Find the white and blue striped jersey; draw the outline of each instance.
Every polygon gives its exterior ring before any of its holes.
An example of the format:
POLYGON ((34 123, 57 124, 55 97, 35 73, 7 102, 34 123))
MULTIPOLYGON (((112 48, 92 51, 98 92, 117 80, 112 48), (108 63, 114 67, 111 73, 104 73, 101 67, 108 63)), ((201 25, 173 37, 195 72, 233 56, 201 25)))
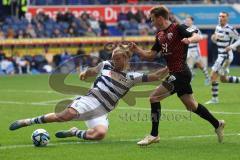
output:
MULTIPOLYGON (((200 57, 200 54, 199 43, 190 43, 188 47, 188 55, 189 53, 193 53, 193 52, 198 54, 200 57)), ((198 34, 201 35, 201 32, 197 26, 193 25, 188 28, 191 28, 193 30, 197 31, 198 34)))
POLYGON ((114 109, 117 103, 130 89, 135 84, 139 82, 146 82, 147 80, 147 75, 141 73, 135 72, 126 72, 128 73, 122 72, 117 72, 112 69, 114 69, 113 65, 111 61, 103 61, 98 65, 100 75, 97 78, 88 94, 92 95, 102 104, 105 109, 109 112, 114 109))
MULTIPOLYGON (((221 25, 217 25, 215 31, 215 35, 216 33, 217 39, 216 43, 218 50, 218 54, 228 54, 225 52, 225 48, 233 43, 235 39, 236 40, 239 39, 239 35, 236 29, 235 29, 231 26, 228 24, 226 24, 223 28, 221 25)), ((230 49, 229 53, 232 54, 232 52, 230 49)))

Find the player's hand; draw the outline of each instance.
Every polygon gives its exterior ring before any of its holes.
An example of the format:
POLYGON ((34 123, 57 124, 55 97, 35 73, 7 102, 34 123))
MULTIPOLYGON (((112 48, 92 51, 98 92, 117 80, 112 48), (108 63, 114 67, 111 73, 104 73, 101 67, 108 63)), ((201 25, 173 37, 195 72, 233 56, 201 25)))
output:
POLYGON ((183 42, 185 44, 190 44, 191 42, 188 38, 184 38, 180 41, 183 42))
POLYGON ((83 80, 87 79, 87 75, 86 72, 81 72, 79 76, 80 81, 81 80, 83 80))
POLYGON ((217 36, 218 35, 214 34, 211 36, 211 40, 215 43, 217 42, 217 36))
POLYGON ((136 43, 132 42, 132 43, 129 49, 130 49, 131 52, 138 52, 139 48, 136 43))
POLYGON ((225 48, 225 51, 228 52, 231 50, 232 50, 234 49, 230 46, 229 46, 225 48))

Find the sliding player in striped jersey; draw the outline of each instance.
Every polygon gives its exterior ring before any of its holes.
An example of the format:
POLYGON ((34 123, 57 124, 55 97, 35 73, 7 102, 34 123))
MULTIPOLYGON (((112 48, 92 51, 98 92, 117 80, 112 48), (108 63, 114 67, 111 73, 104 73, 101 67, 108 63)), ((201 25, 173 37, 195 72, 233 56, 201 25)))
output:
MULTIPOLYGON (((199 43, 190 43, 188 47, 187 59, 187 63, 192 73, 192 75, 194 75, 193 68, 195 64, 203 73, 205 77, 205 84, 208 85, 209 85, 210 81, 210 78, 208 73, 207 66, 206 66, 203 64, 201 56, 200 51, 199 43)), ((190 16, 185 19, 185 25, 194 30, 197 30, 199 35, 201 35, 201 31, 198 28, 198 27, 193 24, 194 22, 194 18, 190 16)))
POLYGON ((240 81, 240 77, 232 76, 228 76, 229 71, 229 67, 233 59, 233 55, 232 48, 234 51, 239 44, 240 44, 240 40, 238 32, 233 27, 228 24, 229 14, 225 12, 220 12, 219 17, 219 25, 216 26, 215 32, 212 36, 211 38, 214 43, 216 43, 218 50, 218 57, 213 66, 212 67, 211 77, 212 87, 212 99, 206 102, 206 104, 214 104, 219 102, 218 97, 218 85, 219 85, 217 80, 220 75, 220 81, 224 83, 239 83, 240 81), (237 41, 233 43, 234 39, 235 40, 237 41))
POLYGON ((47 123, 56 122, 64 122, 76 119, 84 120, 89 130, 79 130, 78 128, 74 127, 69 130, 64 131, 60 131, 56 133, 56 137, 61 138, 71 137, 75 136, 82 139, 89 140, 100 140, 104 138, 108 130, 108 124, 107 113, 113 110, 116 106, 119 100, 137 83, 144 82, 157 81, 165 77, 168 73, 168 68, 163 68, 153 73, 147 74, 149 75, 136 72, 127 72, 127 66, 131 53, 129 48, 124 48, 119 46, 113 50, 112 59, 111 61, 104 61, 99 64, 95 67, 89 68, 84 72, 80 73, 80 79, 83 80, 87 79, 88 77, 97 76, 98 72, 100 74, 95 81, 93 86, 90 90, 87 95, 80 97, 76 99, 63 111, 59 113, 51 113, 33 118, 19 120, 11 124, 9 128, 10 130, 14 130, 35 124, 47 123), (82 118, 88 114, 88 118, 82 118))

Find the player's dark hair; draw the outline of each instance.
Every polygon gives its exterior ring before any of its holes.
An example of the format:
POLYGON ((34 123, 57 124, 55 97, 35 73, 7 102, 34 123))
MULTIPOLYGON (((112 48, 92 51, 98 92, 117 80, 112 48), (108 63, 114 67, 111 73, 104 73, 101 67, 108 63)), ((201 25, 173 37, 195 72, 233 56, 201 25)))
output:
POLYGON ((194 21, 194 18, 191 16, 186 17, 190 19, 193 21, 194 21))
POLYGON ((227 17, 229 17, 229 13, 224 11, 219 12, 227 15, 227 17))
POLYGON ((169 10, 167 9, 168 8, 163 5, 161 5, 156 7, 155 7, 151 9, 150 14, 152 14, 156 17, 162 16, 164 19, 169 19, 169 10))

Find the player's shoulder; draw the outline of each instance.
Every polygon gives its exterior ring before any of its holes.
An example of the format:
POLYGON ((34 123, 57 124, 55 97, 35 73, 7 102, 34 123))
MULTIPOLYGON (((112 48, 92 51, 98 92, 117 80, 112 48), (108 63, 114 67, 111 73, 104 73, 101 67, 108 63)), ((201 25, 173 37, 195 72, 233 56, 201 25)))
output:
POLYGON ((113 67, 113 65, 111 61, 110 60, 106 60, 101 62, 103 67, 103 69, 112 69, 113 67))
POLYGON ((193 26, 188 26, 185 24, 179 24, 179 28, 183 29, 189 32, 197 32, 198 30, 198 28, 196 26, 192 25, 193 26))
POLYGON ((233 26, 228 24, 224 27, 233 32, 236 32, 236 28, 233 26))
POLYGON ((226 24, 225 28, 231 29, 235 29, 234 28, 232 25, 228 24, 226 24))
POLYGON ((112 65, 112 62, 110 60, 107 60, 100 62, 104 65, 112 65))

